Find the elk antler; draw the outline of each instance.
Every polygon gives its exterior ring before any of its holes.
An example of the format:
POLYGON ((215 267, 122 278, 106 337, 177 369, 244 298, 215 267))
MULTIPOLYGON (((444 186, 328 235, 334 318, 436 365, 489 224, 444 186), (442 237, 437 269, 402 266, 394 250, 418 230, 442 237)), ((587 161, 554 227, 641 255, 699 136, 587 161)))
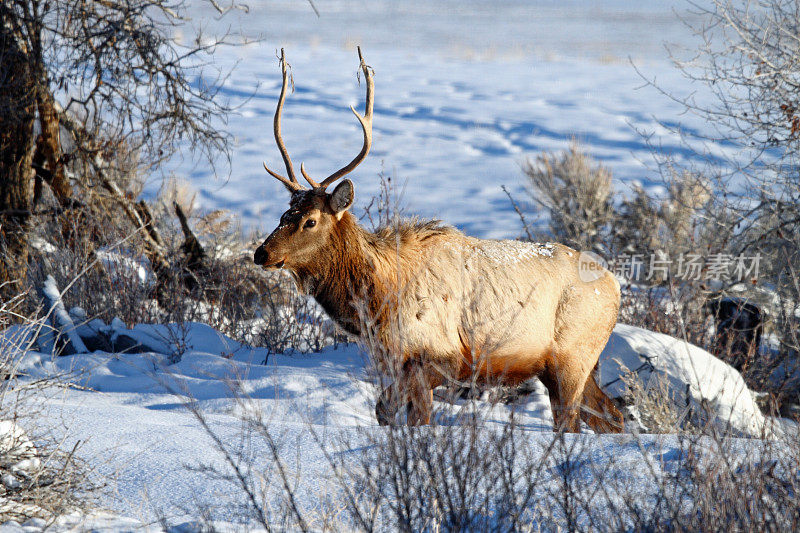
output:
POLYGON ((281 115, 288 85, 288 80, 287 65, 283 48, 281 48, 280 62, 282 73, 282 86, 277 107, 275 113, 273 122, 274 136, 286 167, 289 179, 284 177, 268 168, 264 161, 263 165, 266 171, 275 178, 282 182, 291 192, 304 190, 304 187, 298 182, 294 173, 293 166, 287 150, 281 135, 281 115))
POLYGON ((358 47, 358 53, 360 61, 360 68, 364 74, 367 86, 366 92, 365 113, 362 117, 352 106, 350 108, 362 126, 364 138, 363 148, 360 152, 349 164, 335 172, 321 182, 319 186, 324 189, 337 180, 354 170, 366 157, 370 150, 372 139, 372 126, 374 95, 374 83, 371 67, 367 66, 363 58, 360 47, 358 47))
MULTIPOLYGON (((367 86, 365 108, 365 115, 361 115, 351 106, 350 108, 362 126, 364 138, 364 143, 361 151, 349 164, 334 173, 319 183, 309 176, 301 163, 301 173, 313 188, 324 189, 337 180, 354 170, 366 157, 370 150, 372 139, 372 125, 374 98, 374 84, 372 70, 364 61, 360 47, 357 48, 360 62, 360 68, 364 74, 367 86)), ((280 131, 280 122, 282 108, 288 83, 287 66, 282 47, 280 61, 283 79, 282 87, 273 122, 275 140, 280 150, 290 179, 284 177, 269 169, 264 162, 264 168, 271 175, 280 181, 292 192, 306 190, 297 180, 294 173, 292 163, 282 139, 280 131)))
POLYGON ((304 163, 301 163, 301 172, 305 179, 315 188, 319 188, 321 185, 308 175, 304 168, 304 163))

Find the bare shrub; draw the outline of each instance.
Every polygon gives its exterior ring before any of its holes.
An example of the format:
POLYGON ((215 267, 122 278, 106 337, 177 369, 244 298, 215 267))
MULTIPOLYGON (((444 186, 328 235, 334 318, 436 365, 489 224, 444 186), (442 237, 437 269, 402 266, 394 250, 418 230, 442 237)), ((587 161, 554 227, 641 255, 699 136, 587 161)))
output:
MULTIPOLYGON (((42 223, 34 229, 30 278, 33 287, 40 287, 47 276, 53 275, 58 286, 70 288, 63 296, 66 308, 80 307, 88 320, 99 318, 108 323, 117 318, 130 325, 141 323, 173 323, 204 322, 241 343, 262 345, 276 352, 290 350, 311 351, 336 343, 340 337, 316 304, 298 293, 290 279, 280 273, 263 272, 252 262, 253 241, 244 237, 230 215, 222 211, 203 213, 195 209, 190 188, 169 184, 161 197, 150 203, 132 201, 140 187, 137 176, 123 172, 123 163, 112 165, 118 172, 105 176, 114 186, 106 193, 94 191, 81 217, 74 219, 75 231, 63 232, 63 219, 43 217, 42 223), (189 215, 185 223, 198 229, 190 243, 177 224, 173 207, 179 199, 189 215), (147 226, 138 226, 126 210, 135 208, 150 217, 147 226)), ((33 291, 27 301, 29 310, 35 310, 40 302, 33 291)), ((53 201, 45 195, 43 202, 53 201)))
POLYGON ((698 429, 692 428, 687 416, 689 409, 680 410, 676 408, 677 402, 670 395, 666 377, 655 374, 645 383, 637 373, 630 372, 622 376, 622 380, 625 384, 628 392, 625 401, 636 418, 635 422, 641 424, 644 432, 649 433, 674 434, 679 432, 696 431, 698 429))
MULTIPOLYGON (((298 432, 293 425, 291 433, 246 398, 242 388, 232 383, 232 390, 241 403, 242 437, 221 439, 193 403, 192 411, 214 440, 227 466, 203 468, 207 475, 230 482, 231 494, 239 494, 238 519, 270 529, 377 531, 463 530, 494 531, 700 530, 709 531, 750 530, 784 531, 800 525, 798 498, 800 463, 796 428, 771 441, 733 439, 718 433, 697 434, 598 436, 533 431, 520 423, 514 414, 504 421, 466 401, 456 408, 440 407, 432 427, 409 426, 340 428, 310 425, 298 432), (302 475, 303 463, 293 457, 298 440, 328 461, 324 491, 316 490, 320 479, 302 475), (253 449, 262 449, 262 455, 253 456, 253 449)), ((655 432, 681 422, 663 407, 656 390, 647 399, 659 407, 650 420, 655 432)), ((216 509, 206 506, 201 513, 212 530, 216 509)))
POLYGON ((24 294, 10 300, 0 303, 0 375, 4 378, 0 382, 0 522, 12 521, 23 522, 32 518, 44 519, 48 523, 66 512, 87 511, 94 502, 100 487, 92 469, 79 455, 79 442, 67 447, 62 430, 42 422, 46 408, 45 401, 67 385, 64 375, 31 381, 19 379, 21 358, 32 348, 37 332, 46 327, 43 321, 20 314, 24 294))
POLYGON ((619 207, 615 213, 613 228, 613 243, 610 248, 618 253, 643 253, 659 246, 660 240, 658 220, 659 216, 657 204, 640 185, 634 185, 632 197, 622 199, 619 207))
MULTIPOLYGON (((699 37, 697 49, 687 52, 679 46, 672 47, 671 56, 676 68, 696 87, 702 87, 712 98, 697 99, 693 88, 691 94, 670 93, 665 95, 710 124, 710 135, 676 131, 706 168, 706 174, 711 177, 715 217, 709 217, 708 227, 727 235, 727 250, 735 254, 743 253, 761 258, 760 274, 745 282, 772 292, 770 307, 774 322, 773 337, 777 342, 767 349, 770 360, 780 360, 782 386, 772 385, 777 395, 800 397, 800 379, 783 380, 789 373, 796 378, 800 348, 797 335, 798 319, 796 309, 800 300, 800 286, 797 275, 800 268, 800 192, 797 169, 800 152, 800 116, 798 112, 798 50, 797 29, 800 25, 800 14, 795 3, 781 0, 767 0, 762 2, 715 0, 695 7, 697 16, 687 23, 699 37), (723 141, 733 149, 711 154, 703 144, 709 140, 723 141)), ((670 155, 655 151, 662 168, 679 168, 670 155)), ((738 297, 756 299, 750 286, 737 287, 738 297)), ((658 89, 659 85, 643 77, 658 89)))
POLYGON ((666 530, 674 529, 723 531, 732 529, 774 531, 792 530, 800 521, 797 505, 799 483, 796 446, 791 444, 798 437, 795 433, 776 442, 765 441, 744 449, 735 441, 717 437, 709 440, 686 437, 678 438, 678 452, 682 456, 675 471, 669 473, 659 485, 660 493, 652 512, 636 517, 635 529, 666 530))
MULTIPOLYGON (((662 242, 670 243, 674 247, 670 252, 674 255, 694 249, 709 248, 714 239, 730 236, 731 232, 730 226, 722 226, 728 229, 720 236, 716 227, 713 235, 710 234, 709 221, 709 211, 712 194, 709 181, 701 174, 685 171, 679 172, 673 171, 671 178, 667 184, 668 188, 667 195, 662 201, 658 211, 658 220, 664 227, 665 233, 662 237, 662 242)), ((724 224, 725 220, 717 218, 716 225, 724 224)))
POLYGON ((714 338, 710 315, 704 307, 705 298, 693 287, 681 287, 673 284, 667 286, 644 288, 630 287, 622 293, 619 322, 632 325, 685 340, 692 344, 708 349, 712 344, 714 338))
POLYGON ((376 232, 382 227, 387 227, 397 223, 401 219, 404 214, 402 207, 402 190, 398 189, 397 180, 384 172, 379 173, 379 191, 378 195, 373 197, 364 209, 364 215, 360 218, 368 220, 371 230, 376 232))
MULTIPOLYGON (((0 282, 21 282, 19 291, 27 288, 23 280, 28 258, 27 234, 43 214, 59 218, 67 241, 87 231, 90 243, 92 227, 85 227, 83 217, 93 218, 92 207, 98 208, 97 191, 105 189, 117 193, 128 189, 119 176, 155 171, 187 144, 202 153, 212 165, 228 154, 230 136, 214 122, 232 109, 218 94, 226 75, 215 71, 207 60, 221 44, 239 44, 228 35, 211 37, 195 27, 195 40, 175 40, 175 29, 189 27, 187 2, 145 1, 86 3, 56 0, 43 3, 29 0, 7 0, 0 4, 0 54, 4 59, 0 73, 0 118, 7 133, 0 137, 0 170, 5 179, 0 182, 1 225, 10 229, 0 243, 9 259, 0 263, 0 282), (40 209, 40 201, 49 191, 56 199, 55 209, 40 209), (207 81, 199 85, 192 82, 198 76, 207 81)), ((235 6, 222 7, 214 0, 208 2, 223 15, 235 6)))
POLYGON ((527 160, 522 167, 527 177, 530 195, 533 201, 547 209, 550 215, 550 229, 554 237, 561 242, 580 250, 592 249, 594 244, 602 241, 601 233, 612 220, 612 177, 609 170, 597 164, 583 152, 577 142, 573 141, 568 151, 559 154, 545 153, 540 155, 534 160, 527 160))
MULTIPOLYGON (((690 250, 707 250, 712 248, 712 239, 720 240, 719 216, 711 217, 708 212, 711 195, 708 182, 702 174, 672 171, 664 198, 655 198, 648 194, 643 187, 635 184, 629 196, 615 195, 612 185, 612 173, 585 153, 576 141, 568 150, 560 153, 542 153, 535 161, 529 160, 522 166, 532 200, 547 210, 550 222, 549 229, 550 237, 579 250, 594 250, 608 256, 623 254, 639 254, 644 258, 653 253, 674 258, 690 250), (709 226, 712 219, 715 224, 713 232, 709 226)), ((527 235, 538 233, 526 223, 524 214, 520 213, 527 235)), ((642 276, 650 281, 648 265, 643 264, 642 276)), ((657 277, 652 283, 658 283, 667 279, 657 277)))

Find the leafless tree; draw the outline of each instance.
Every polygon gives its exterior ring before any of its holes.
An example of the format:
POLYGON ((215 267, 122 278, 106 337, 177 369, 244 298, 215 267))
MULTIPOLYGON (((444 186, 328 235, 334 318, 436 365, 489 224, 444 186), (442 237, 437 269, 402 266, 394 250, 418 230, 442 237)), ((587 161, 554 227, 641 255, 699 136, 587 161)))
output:
MULTIPOLYGON (((176 37, 176 29, 189 24, 184 0, 4 0, 0 5, 0 154, 0 222, 4 247, 0 281, 18 281, 24 278, 27 256, 26 233, 47 185, 55 198, 66 229, 73 228, 84 210, 87 191, 104 187, 104 194, 118 197, 126 191, 115 190, 107 183, 116 171, 143 170, 153 172, 185 145, 200 151, 212 164, 228 153, 229 136, 218 126, 230 108, 217 94, 225 75, 211 70, 208 58, 222 45, 236 44, 230 35, 205 37, 199 29, 196 39, 185 45, 176 37)), ((222 14, 235 6, 223 8, 214 0, 207 1, 222 14)))
MULTIPOLYGON (((768 287, 780 302, 773 307, 781 354, 795 359, 799 349, 797 306, 800 301, 800 3, 789 0, 713 0, 695 6, 699 16, 688 23, 699 39, 700 45, 691 55, 672 46, 671 55, 675 64, 692 83, 693 92, 689 96, 662 91, 711 126, 706 134, 680 132, 685 140, 709 164, 703 171, 712 178, 714 207, 707 222, 721 237, 718 242, 727 252, 735 256, 741 254, 760 258, 758 276, 751 285, 768 287), (726 151, 706 150, 709 141, 725 144, 726 151)), ((664 168, 675 169, 675 162, 663 156, 664 168)))
POLYGON ((0 46, 0 129, 0 171, 4 177, 0 187, 0 237, 3 245, 0 251, 0 282, 2 289, 0 300, 7 301, 13 296, 18 288, 14 286, 25 274, 25 265, 27 261, 27 237, 28 209, 30 201, 30 191, 28 185, 32 153, 31 144, 35 116, 32 85, 24 52, 8 30, 3 14, 5 7, 1 7, 0 13, 0 46))

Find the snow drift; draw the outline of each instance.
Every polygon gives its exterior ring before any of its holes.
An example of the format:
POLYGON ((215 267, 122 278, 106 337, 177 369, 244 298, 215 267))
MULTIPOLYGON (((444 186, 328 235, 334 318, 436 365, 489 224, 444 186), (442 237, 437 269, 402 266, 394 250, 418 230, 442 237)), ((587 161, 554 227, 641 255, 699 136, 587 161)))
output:
POLYGON ((701 348, 666 335, 623 324, 618 324, 600 356, 598 381, 612 397, 620 397, 630 392, 621 377, 629 372, 635 372, 646 385, 665 378, 668 387, 668 391, 677 410, 689 408, 693 419, 702 426, 709 423, 725 433, 731 431, 736 434, 754 437, 761 437, 768 433, 766 420, 739 372, 731 366, 701 348))

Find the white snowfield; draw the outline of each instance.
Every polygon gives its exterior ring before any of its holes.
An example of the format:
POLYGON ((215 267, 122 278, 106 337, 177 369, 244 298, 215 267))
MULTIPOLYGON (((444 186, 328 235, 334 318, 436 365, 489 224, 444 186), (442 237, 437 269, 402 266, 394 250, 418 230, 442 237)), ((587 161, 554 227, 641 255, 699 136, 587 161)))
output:
MULTIPOLYGON (((692 96, 700 105, 710 97, 700 86, 689 86, 669 62, 664 42, 690 47, 694 38, 672 10, 684 15, 689 5, 680 1, 533 2, 422 0, 364 2, 355 0, 319 3, 319 19, 304 0, 280 2, 248 1, 250 12, 233 17, 232 28, 265 40, 239 48, 220 48, 206 74, 208 80, 235 67, 219 95, 239 108, 223 126, 235 139, 230 169, 223 165, 216 172, 203 161, 185 154, 166 171, 196 188, 199 208, 231 210, 247 228, 266 236, 276 225, 289 200, 283 186, 264 172, 262 161, 283 174, 283 165, 272 135, 272 121, 281 81, 276 52, 284 46, 293 77, 295 91, 286 98, 282 122, 283 138, 296 167, 303 161, 311 176, 321 179, 352 160, 362 146, 362 133, 348 106, 363 110, 365 90, 357 81, 358 61, 354 45, 361 45, 367 62, 376 71, 372 153, 351 175, 356 187, 356 212, 380 192, 379 173, 392 177, 403 209, 426 218, 440 218, 471 235, 484 238, 514 238, 521 234, 520 222, 502 186, 525 208, 533 204, 525 193, 521 162, 541 152, 565 150, 575 138, 590 155, 614 171, 615 188, 625 195, 636 182, 657 195, 662 183, 653 166, 653 144, 681 163, 698 162, 698 157, 683 145, 680 135, 664 127, 681 128, 685 134, 707 133, 706 149, 712 159, 734 152, 732 146, 716 142, 713 128, 646 84, 630 62, 669 93, 692 96)), ((229 24, 201 10, 195 21, 213 29, 228 30, 229 24)), ((145 195, 154 198, 163 184, 157 175, 145 187, 145 195)))
MULTIPOLYGON (((242 494, 224 482, 189 468, 212 465, 225 470, 223 458, 203 428, 186 408, 190 402, 203 413, 212 431, 231 447, 242 438, 242 415, 260 411, 279 447, 281 457, 299 484, 298 498, 306 509, 316 508, 332 486, 332 469, 313 435, 351 435, 347 438, 328 440, 330 449, 354 462, 359 457, 364 427, 381 432, 373 413, 378 388, 370 377, 367 360, 355 344, 310 354, 267 355, 267 350, 243 346, 203 324, 183 325, 136 326, 132 335, 164 341, 164 346, 185 346, 180 362, 169 364, 177 353, 112 354, 101 352, 58 357, 36 352, 27 353, 20 368, 28 380, 69 371, 79 388, 65 389, 48 401, 47 416, 51 423, 63 424, 68 446, 82 440, 81 453, 114 481, 114 490, 104 497, 105 508, 146 524, 162 513, 174 524, 190 521, 191 511, 204 504, 214 508, 214 518, 230 525, 243 519, 234 503, 242 501, 242 494)), ((701 414, 719 427, 732 429, 732 435, 762 436, 765 421, 737 372, 703 350, 663 335, 619 324, 601 357, 600 383, 618 379, 623 364, 634 371, 646 361, 667 377, 679 408, 689 385, 691 404, 700 416, 701 405, 711 409, 701 414)), ((553 437, 548 395, 539 383, 533 393, 511 404, 493 405, 484 400, 460 400, 455 404, 436 401, 437 424, 456 425, 465 414, 479 410, 490 424, 506 424, 512 411, 518 424, 534 443, 553 437)), ((587 444, 599 454, 613 454, 620 470, 628 469, 641 451, 626 442, 639 438, 667 454, 678 444, 674 436, 596 437, 587 444)), ((250 440, 256 467, 269 457, 264 441, 250 440)), ((617 380, 607 390, 612 393, 624 392, 617 380)), ((77 517, 65 517, 64 527, 77 517)), ((653 481, 639 480, 644 488, 653 481)), ((96 516, 90 520, 114 520, 96 516)))
MULTIPOLYGON (((380 172, 392 178, 401 207, 424 217, 442 219, 471 235, 486 238, 513 238, 521 234, 519 218, 502 189, 503 185, 524 208, 531 204, 523 185, 522 162, 545 151, 561 151, 577 140, 588 154, 614 171, 615 188, 628 195, 631 183, 640 183, 651 193, 660 194, 660 179, 653 168, 652 148, 640 133, 657 134, 648 141, 661 143, 663 150, 680 162, 692 161, 693 155, 655 119, 668 120, 682 112, 678 105, 660 98, 654 89, 642 87, 643 81, 628 62, 602 63, 574 60, 555 62, 532 58, 487 62, 448 60, 398 51, 366 48, 366 61, 375 68, 375 100, 372 149, 367 159, 349 176, 356 185, 356 207, 363 207, 380 192, 380 172)), ((197 202, 202 209, 226 208, 238 216, 245 227, 271 232, 289 202, 283 186, 265 173, 261 162, 285 174, 270 128, 281 80, 273 43, 232 50, 222 49, 219 60, 228 65, 241 60, 222 93, 242 108, 230 119, 228 127, 236 139, 229 178, 221 177, 200 161, 186 160, 176 166, 175 175, 198 190, 197 202)), ((296 166, 303 162, 310 175, 320 180, 346 164, 361 149, 361 130, 348 105, 363 113, 364 87, 356 81, 357 57, 353 49, 313 49, 289 47, 286 52, 293 69, 295 92, 286 99, 282 123, 283 139, 296 166)), ((641 67, 671 89, 678 92, 683 80, 665 64, 641 67)), ((688 131, 702 132, 707 125, 685 115, 680 123, 688 131)), ((154 179, 145 192, 154 196, 162 184, 154 179)))

